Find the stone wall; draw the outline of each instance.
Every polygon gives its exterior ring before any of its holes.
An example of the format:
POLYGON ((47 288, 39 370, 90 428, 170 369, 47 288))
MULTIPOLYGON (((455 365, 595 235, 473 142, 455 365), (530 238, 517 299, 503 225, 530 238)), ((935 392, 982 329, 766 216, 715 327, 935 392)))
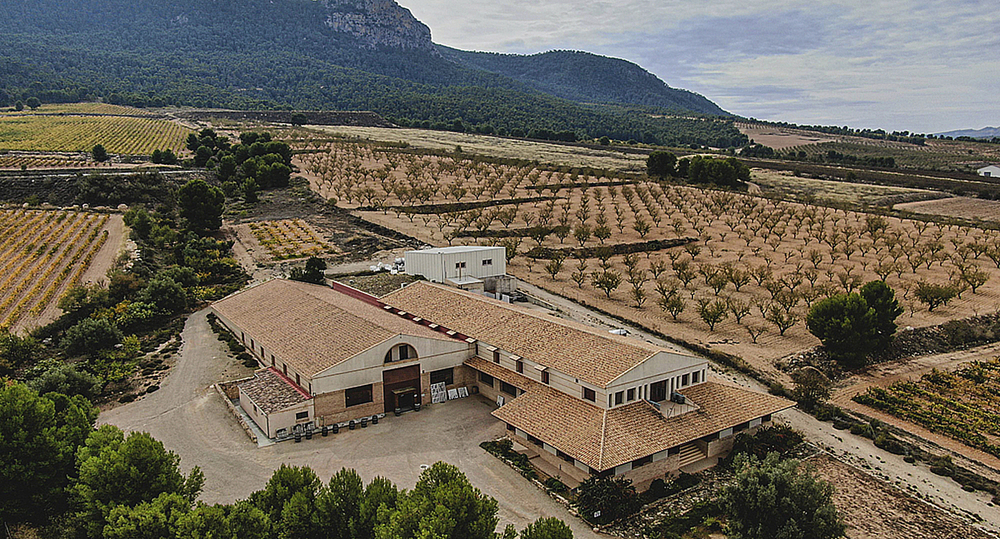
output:
POLYGON ((247 423, 244 417, 236 407, 229 395, 230 392, 235 391, 236 395, 234 398, 238 398, 239 391, 237 385, 239 383, 249 379, 250 378, 241 380, 216 384, 214 387, 217 393, 224 403, 229 411, 234 415, 238 423, 243 429, 251 440, 255 443, 259 441, 256 435, 247 423))
POLYGON ((340 390, 321 394, 314 397, 314 413, 318 426, 337 424, 384 413, 384 406, 383 383, 377 383, 373 385, 373 402, 346 408, 345 390, 340 390))

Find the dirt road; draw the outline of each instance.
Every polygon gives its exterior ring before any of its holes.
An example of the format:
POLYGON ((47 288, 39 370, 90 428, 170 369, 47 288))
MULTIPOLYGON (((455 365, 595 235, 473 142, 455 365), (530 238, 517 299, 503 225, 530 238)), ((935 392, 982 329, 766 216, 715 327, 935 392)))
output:
POLYGON ((430 406, 419 412, 388 418, 376 426, 301 443, 285 442, 258 449, 240 428, 210 385, 220 380, 232 362, 207 323, 205 310, 191 315, 182 334, 183 343, 176 365, 158 391, 136 402, 101 413, 98 423, 115 425, 127 431, 147 431, 181 456, 184 469, 199 465, 207 477, 201 500, 210 503, 231 503, 263 487, 273 471, 282 464, 312 467, 324 481, 343 467, 355 468, 367 482, 376 476, 387 477, 402 488, 413 488, 422 466, 442 460, 459 466, 473 485, 499 501, 501 526, 511 522, 519 529, 540 517, 557 516, 569 524, 577 538, 594 539, 600 536, 541 491, 525 481, 520 475, 478 447, 479 442, 503 435, 504 426, 490 416, 491 404, 471 398, 430 406))

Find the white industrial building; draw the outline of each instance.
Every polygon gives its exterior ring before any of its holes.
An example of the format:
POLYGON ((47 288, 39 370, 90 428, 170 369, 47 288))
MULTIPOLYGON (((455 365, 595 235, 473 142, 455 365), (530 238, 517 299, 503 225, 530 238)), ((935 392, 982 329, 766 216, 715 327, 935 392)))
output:
POLYGON ((991 177, 1000 178, 1000 166, 994 165, 988 165, 988 166, 978 169, 977 173, 981 176, 987 177, 991 177))
POLYGON ((405 272, 410 275, 419 275, 430 281, 445 284, 472 291, 489 291, 509 294, 514 291, 513 278, 506 275, 506 265, 505 248, 501 246, 454 246, 405 252, 405 272))

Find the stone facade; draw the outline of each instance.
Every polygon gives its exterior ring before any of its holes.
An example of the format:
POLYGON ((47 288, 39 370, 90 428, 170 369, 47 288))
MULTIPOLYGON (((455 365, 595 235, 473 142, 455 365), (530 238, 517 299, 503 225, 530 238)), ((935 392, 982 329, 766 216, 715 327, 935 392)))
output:
POLYGON ((315 417, 317 426, 330 425, 342 423, 384 413, 383 383, 375 383, 372 388, 373 402, 354 406, 347 408, 345 400, 345 389, 321 394, 314 396, 315 417))

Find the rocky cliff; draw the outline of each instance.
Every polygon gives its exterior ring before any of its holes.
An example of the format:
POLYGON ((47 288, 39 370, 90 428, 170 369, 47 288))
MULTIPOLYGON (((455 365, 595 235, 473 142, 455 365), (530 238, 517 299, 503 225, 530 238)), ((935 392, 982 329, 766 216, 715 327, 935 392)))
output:
POLYGON ((335 30, 352 35, 370 48, 374 48, 382 46, 425 50, 437 53, 431 39, 431 33, 429 28, 414 17, 410 11, 391 0, 321 0, 328 13, 324 24, 335 30))

